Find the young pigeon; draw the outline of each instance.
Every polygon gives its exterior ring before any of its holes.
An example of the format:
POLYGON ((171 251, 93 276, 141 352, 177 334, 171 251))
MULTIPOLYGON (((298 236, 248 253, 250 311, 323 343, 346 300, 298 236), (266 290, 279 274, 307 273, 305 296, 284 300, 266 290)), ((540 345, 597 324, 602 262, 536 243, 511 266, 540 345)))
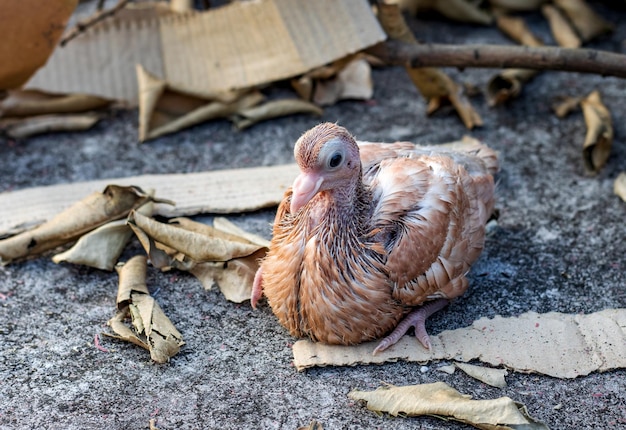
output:
POLYGON ((493 150, 477 141, 436 146, 419 146, 405 141, 394 144, 357 142, 346 129, 332 123, 323 123, 304 133, 296 143, 294 153, 301 172, 285 195, 277 211, 270 248, 255 277, 251 299, 254 308, 264 293, 273 312, 292 335, 330 344, 355 344, 384 337, 374 352, 382 351, 395 343, 413 326, 418 340, 428 349, 431 345, 425 326, 426 317, 446 306, 449 300, 459 296, 469 287, 466 274, 481 252, 485 241, 485 225, 494 208, 494 175, 498 168, 497 155, 493 150))

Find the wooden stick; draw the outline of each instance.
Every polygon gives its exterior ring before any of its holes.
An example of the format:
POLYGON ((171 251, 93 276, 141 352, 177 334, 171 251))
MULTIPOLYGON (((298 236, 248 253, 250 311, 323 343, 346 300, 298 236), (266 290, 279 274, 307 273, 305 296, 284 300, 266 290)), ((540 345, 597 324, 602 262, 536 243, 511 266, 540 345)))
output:
POLYGON ((392 40, 371 47, 368 52, 391 64, 405 65, 409 63, 411 67, 455 67, 462 69, 467 67, 484 68, 523 68, 539 70, 555 70, 598 74, 604 76, 611 76, 626 78, 626 55, 603 51, 579 48, 541 47, 490 45, 481 45, 475 44, 465 45, 424 44, 414 45, 392 40))
POLYGON ((131 0, 118 0, 118 3, 109 9, 102 9, 102 2, 98 2, 97 10, 94 14, 84 20, 77 23, 59 42, 60 46, 63 46, 90 27, 107 18, 114 15, 128 4, 131 0))

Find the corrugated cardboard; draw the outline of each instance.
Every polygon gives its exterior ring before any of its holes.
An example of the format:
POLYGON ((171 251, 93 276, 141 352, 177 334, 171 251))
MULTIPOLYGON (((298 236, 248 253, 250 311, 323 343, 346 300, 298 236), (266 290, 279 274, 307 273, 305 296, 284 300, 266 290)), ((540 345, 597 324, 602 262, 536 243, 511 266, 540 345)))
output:
POLYGON ((383 40, 385 36, 366 0, 259 0, 234 3, 202 13, 170 14, 165 16, 149 11, 125 10, 113 18, 103 21, 55 52, 46 66, 39 71, 27 86, 55 93, 84 93, 129 101, 135 105, 137 101, 136 64, 141 64, 146 70, 176 86, 197 94, 210 95, 227 90, 245 88, 291 77, 363 49, 383 40))

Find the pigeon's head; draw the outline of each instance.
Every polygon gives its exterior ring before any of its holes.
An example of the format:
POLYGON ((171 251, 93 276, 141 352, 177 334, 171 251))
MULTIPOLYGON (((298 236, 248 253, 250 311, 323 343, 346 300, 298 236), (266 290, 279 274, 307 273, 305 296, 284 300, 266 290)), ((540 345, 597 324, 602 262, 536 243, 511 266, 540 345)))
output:
POLYGON ((304 133, 297 141, 294 150, 294 155, 302 173, 294 180, 290 212, 295 213, 315 196, 318 192, 337 190, 349 190, 353 188, 355 183, 361 179, 361 164, 358 145, 355 140, 345 128, 332 123, 323 123, 304 133))

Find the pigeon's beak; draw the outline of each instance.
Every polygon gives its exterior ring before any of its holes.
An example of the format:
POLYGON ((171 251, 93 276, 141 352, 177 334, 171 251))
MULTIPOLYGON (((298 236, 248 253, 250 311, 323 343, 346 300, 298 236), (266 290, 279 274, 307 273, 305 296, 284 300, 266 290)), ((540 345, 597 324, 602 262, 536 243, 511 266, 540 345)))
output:
POLYGON ((302 172, 295 180, 292 187, 293 194, 292 194, 290 207, 290 211, 293 215, 302 207, 311 200, 320 189, 321 186, 324 179, 319 173, 309 172, 302 172))

